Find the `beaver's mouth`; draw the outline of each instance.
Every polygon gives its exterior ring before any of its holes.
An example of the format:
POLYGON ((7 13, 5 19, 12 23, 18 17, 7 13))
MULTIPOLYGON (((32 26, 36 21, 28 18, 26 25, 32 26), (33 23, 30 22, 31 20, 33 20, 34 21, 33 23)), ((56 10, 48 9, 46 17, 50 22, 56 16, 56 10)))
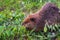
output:
POLYGON ((29 31, 34 29, 35 25, 36 24, 26 23, 28 24, 23 24, 23 26, 27 29, 25 30, 29 30, 29 31))
POLYGON ((27 27, 26 26, 26 30, 33 30, 31 28, 27 27))

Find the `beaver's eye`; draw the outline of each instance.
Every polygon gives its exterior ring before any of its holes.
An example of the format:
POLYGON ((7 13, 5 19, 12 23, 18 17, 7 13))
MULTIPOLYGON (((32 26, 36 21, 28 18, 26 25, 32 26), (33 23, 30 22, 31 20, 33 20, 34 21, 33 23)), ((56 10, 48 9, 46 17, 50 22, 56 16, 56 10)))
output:
POLYGON ((34 22, 35 20, 35 18, 30 18, 30 20, 34 22))

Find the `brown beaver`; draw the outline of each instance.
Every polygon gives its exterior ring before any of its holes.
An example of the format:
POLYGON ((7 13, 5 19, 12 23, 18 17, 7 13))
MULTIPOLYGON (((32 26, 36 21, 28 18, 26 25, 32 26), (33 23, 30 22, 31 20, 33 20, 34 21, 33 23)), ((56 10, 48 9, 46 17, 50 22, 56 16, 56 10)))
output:
POLYGON ((52 25, 60 23, 60 17, 59 8, 54 4, 49 2, 45 4, 44 4, 42 8, 40 10, 33 14, 28 15, 25 19, 24 18, 23 25, 29 30, 31 30, 35 28, 35 31, 43 30, 46 23, 48 23, 48 25, 52 25))

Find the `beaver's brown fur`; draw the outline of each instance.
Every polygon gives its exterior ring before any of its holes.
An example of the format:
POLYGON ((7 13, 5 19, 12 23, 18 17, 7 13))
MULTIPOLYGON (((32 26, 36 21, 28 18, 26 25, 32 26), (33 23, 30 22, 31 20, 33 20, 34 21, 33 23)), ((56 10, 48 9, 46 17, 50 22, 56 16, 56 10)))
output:
POLYGON ((24 18, 23 24, 28 30, 32 30, 32 29, 36 28, 35 31, 43 30, 44 27, 47 22, 49 25, 52 25, 60 23, 60 16, 59 9, 55 4, 51 3, 46 3, 40 10, 33 14, 28 15, 25 19, 24 18))

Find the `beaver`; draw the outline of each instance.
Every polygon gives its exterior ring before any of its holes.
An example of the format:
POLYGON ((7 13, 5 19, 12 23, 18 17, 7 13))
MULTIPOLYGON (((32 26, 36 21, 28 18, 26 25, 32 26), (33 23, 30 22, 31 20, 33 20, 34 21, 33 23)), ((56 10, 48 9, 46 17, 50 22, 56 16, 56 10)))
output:
POLYGON ((43 30, 46 23, 48 23, 48 25, 50 25, 59 24, 60 22, 60 14, 59 9, 54 3, 48 2, 49 3, 45 3, 40 10, 39 10, 35 13, 29 14, 24 20, 22 24, 23 25, 27 28, 25 29, 31 30, 35 28, 35 32, 36 31, 42 30, 41 31, 43 30))

